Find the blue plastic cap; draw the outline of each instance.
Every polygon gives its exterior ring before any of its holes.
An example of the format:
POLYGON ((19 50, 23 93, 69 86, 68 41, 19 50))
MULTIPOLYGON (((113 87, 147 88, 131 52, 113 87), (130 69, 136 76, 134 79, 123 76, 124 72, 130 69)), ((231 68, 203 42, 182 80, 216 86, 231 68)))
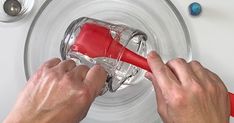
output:
POLYGON ((195 16, 201 15, 199 14, 202 12, 202 8, 200 4, 196 2, 194 2, 189 5, 189 9, 190 15, 195 16))

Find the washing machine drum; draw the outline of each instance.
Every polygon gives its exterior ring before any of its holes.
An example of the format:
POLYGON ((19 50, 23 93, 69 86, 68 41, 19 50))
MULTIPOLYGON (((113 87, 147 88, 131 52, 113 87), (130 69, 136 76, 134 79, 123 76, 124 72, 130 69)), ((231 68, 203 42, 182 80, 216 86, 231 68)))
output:
MULTIPOLYGON (((47 0, 42 6, 35 18, 32 24, 28 34, 25 46, 25 52, 24 57, 26 77, 29 78, 45 60, 55 57, 61 57, 60 50, 60 44, 64 37, 65 32, 70 24, 75 20, 81 17, 87 17, 94 18, 108 22, 118 24, 123 24, 141 30, 146 33, 148 38, 146 42, 146 54, 155 49, 161 56, 165 63, 172 58, 180 57, 190 61, 191 57, 190 37, 186 26, 180 14, 173 4, 168 0, 87 0, 47 0)), ((126 123, 124 122, 133 123, 162 123, 156 109, 157 109, 155 95, 151 82, 144 78, 144 71, 129 82, 124 84, 114 93, 108 92, 105 95, 97 97, 90 109, 86 117, 82 122, 85 123, 126 123)))

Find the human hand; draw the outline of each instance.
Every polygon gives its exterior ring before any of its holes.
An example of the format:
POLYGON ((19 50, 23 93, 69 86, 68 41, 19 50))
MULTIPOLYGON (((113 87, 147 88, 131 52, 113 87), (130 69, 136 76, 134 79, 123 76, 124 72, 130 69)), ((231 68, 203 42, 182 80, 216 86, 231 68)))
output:
POLYGON ((230 103, 228 93, 226 88, 224 84, 220 78, 215 74, 202 66, 199 62, 195 61, 188 63, 184 59, 179 59, 171 60, 165 65, 158 54, 152 51, 147 58, 148 63, 153 73, 146 73, 145 77, 151 80, 155 89, 157 101, 157 109, 162 119, 166 123, 228 123, 230 114, 230 103))
POLYGON ((99 95, 101 90, 103 87, 107 76, 105 70, 101 66, 97 65, 90 69, 84 65, 76 66, 75 62, 71 60, 62 61, 62 62, 58 59, 52 59, 41 66, 37 72, 31 77, 26 86, 20 95, 13 109, 6 119, 4 123, 76 123, 80 121, 85 117, 92 102, 94 101, 95 97, 99 95))

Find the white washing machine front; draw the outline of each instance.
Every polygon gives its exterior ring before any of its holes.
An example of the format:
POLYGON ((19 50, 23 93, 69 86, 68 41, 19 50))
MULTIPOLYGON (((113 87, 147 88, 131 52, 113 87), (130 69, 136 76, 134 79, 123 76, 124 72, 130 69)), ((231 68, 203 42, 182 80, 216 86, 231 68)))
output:
MULTIPOLYGON (((172 1, 182 15, 184 19, 190 34, 191 38, 192 47, 193 59, 199 60, 202 64, 216 73, 222 78, 230 92, 234 92, 234 84, 231 82, 234 82, 234 57, 232 57, 232 53, 234 52, 234 48, 232 48, 234 44, 233 40, 234 28, 234 17, 233 13, 234 9, 232 6, 234 3, 234 1, 230 0, 223 2, 217 0, 209 1, 196 0, 201 4, 203 8, 202 14, 197 17, 193 17, 189 15, 188 10, 188 5, 195 1, 189 0, 185 1, 173 0, 172 1)), ((44 0, 39 0, 35 2, 35 6, 31 14, 21 20, 17 22, 11 23, 0 23, 0 40, 2 45, 0 45, 0 67, 1 65, 0 74, 0 121, 2 121, 10 110, 14 103, 19 93, 23 88, 26 82, 26 79, 24 65, 24 51, 26 38, 32 21, 44 0)), ((234 122, 231 118, 231 122, 234 122)))

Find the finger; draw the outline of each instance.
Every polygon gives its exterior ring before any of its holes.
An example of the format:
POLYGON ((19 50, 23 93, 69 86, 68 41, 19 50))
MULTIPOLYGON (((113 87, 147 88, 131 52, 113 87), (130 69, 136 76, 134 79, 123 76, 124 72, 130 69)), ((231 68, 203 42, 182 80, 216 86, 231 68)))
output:
POLYGON ((53 58, 53 59, 46 61, 41 67, 41 68, 45 68, 48 69, 54 67, 60 63, 62 61, 58 58, 53 58))
POLYGON ((43 73, 45 73, 45 70, 49 69, 55 66, 61 62, 62 61, 58 58, 55 58, 51 59, 47 61, 39 67, 39 69, 32 75, 28 81, 29 83, 32 82, 35 84, 36 84, 38 79, 42 76, 43 76, 43 73))
POLYGON ((70 71, 71 75, 72 73, 75 78, 75 80, 83 81, 85 78, 89 70, 89 67, 88 67, 84 65, 81 65, 77 66, 70 71))
POLYGON ((204 67, 197 61, 191 61, 189 64, 196 76, 200 81, 196 81, 199 82, 201 82, 199 83, 205 85, 205 82, 209 82, 207 80, 211 78, 208 74, 208 70, 207 72, 204 67))
POLYGON ((145 76, 150 80, 151 80, 154 87, 155 93, 156 95, 157 109, 161 117, 166 116, 167 114, 167 105, 165 101, 165 99, 162 93, 162 91, 159 85, 158 84, 157 80, 155 78, 152 73, 147 72, 145 76))
POLYGON ((219 79, 219 76, 215 73, 205 68, 205 72, 206 70, 208 75, 212 80, 215 80, 222 81, 220 77, 219 79))
POLYGON ((224 88, 223 89, 227 91, 227 89, 224 83, 220 77, 215 73, 207 69, 204 70, 206 70, 208 75, 213 81, 219 83, 217 84, 222 85, 220 86, 224 88))
POLYGON ((201 85, 202 83, 204 88, 205 86, 209 91, 209 89, 213 90, 212 88, 215 86, 217 86, 217 84, 221 86, 223 88, 225 88, 225 86, 222 82, 222 81, 217 75, 205 68, 197 61, 193 61, 189 63, 197 77, 197 79, 198 77, 200 81, 199 81, 201 85))
POLYGON ((163 91, 168 91, 172 88, 171 87, 175 85, 176 81, 178 81, 175 76, 169 68, 164 64, 159 55, 155 52, 150 52, 147 58, 147 59, 149 66, 150 67, 152 71, 154 76, 155 76, 156 80, 158 83, 158 84, 162 90, 163 91))
POLYGON ((145 74, 145 78, 146 78, 151 81, 153 81, 151 75, 153 73, 147 72, 145 74))
POLYGON ((103 67, 100 66, 100 65, 96 65, 90 69, 87 74, 84 80, 84 84, 86 84, 89 88, 94 97, 98 96, 103 87, 104 87, 106 79, 107 79, 107 74, 103 67))
POLYGON ((194 78, 195 76, 193 72, 191 67, 187 63, 184 59, 177 58, 177 59, 172 60, 167 63, 167 64, 169 67, 173 72, 176 76, 177 78, 180 82, 180 84, 185 85, 186 85, 190 84, 191 80, 190 82, 191 78, 194 78))
POLYGON ((57 68, 64 72, 67 72, 71 70, 75 67, 76 67, 76 63, 72 60, 66 60, 64 61, 63 61, 57 65, 57 68))

